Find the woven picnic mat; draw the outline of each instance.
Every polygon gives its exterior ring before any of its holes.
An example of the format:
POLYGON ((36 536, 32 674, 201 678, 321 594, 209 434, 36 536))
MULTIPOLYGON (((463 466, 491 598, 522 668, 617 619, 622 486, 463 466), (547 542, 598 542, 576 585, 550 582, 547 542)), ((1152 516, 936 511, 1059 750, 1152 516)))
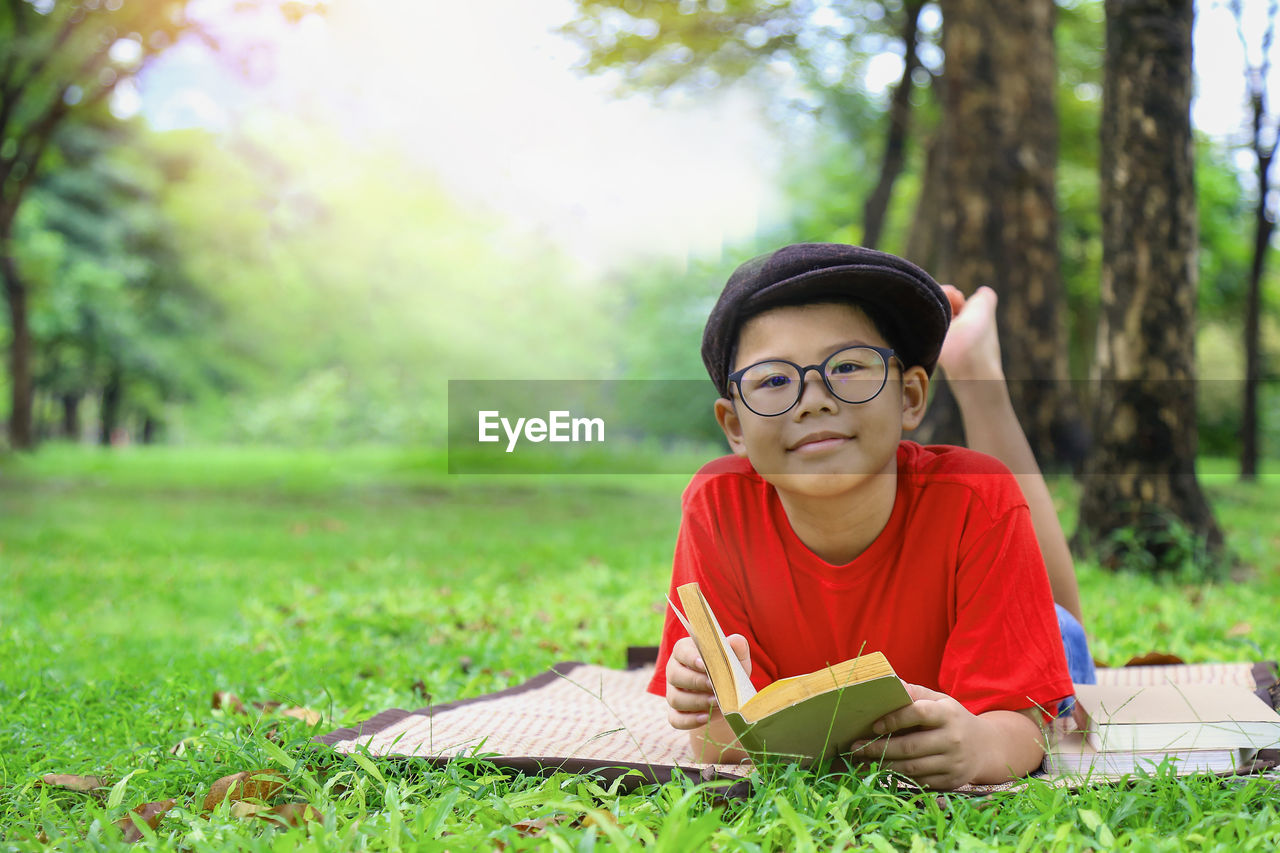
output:
MULTIPOLYGON (((533 773, 560 770, 577 773, 591 773, 630 784, 668 781, 675 772, 703 779, 743 780, 753 771, 750 765, 705 765, 692 760, 686 733, 674 730, 667 725, 665 700, 645 691, 653 671, 652 663, 625 671, 569 661, 522 684, 497 693, 411 711, 392 709, 359 724, 315 738, 340 752, 367 751, 376 756, 421 757, 440 763, 467 757, 482 758, 508 770, 533 773)), ((1099 683, 1131 685, 1207 683, 1237 684, 1256 691, 1274 706, 1276 679, 1274 664, 1196 664, 1098 669, 1099 683)), ((980 793, 1017 787, 1016 782, 998 786, 971 786, 970 790, 980 793)))

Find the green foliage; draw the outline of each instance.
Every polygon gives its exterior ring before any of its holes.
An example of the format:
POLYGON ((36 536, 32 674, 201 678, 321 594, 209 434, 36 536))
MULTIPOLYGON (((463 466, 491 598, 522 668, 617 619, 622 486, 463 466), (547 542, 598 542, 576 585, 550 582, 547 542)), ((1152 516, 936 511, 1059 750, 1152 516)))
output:
POLYGON ((57 164, 33 185, 29 200, 21 209, 16 227, 16 254, 32 290, 31 321, 35 343, 35 382, 42 395, 79 399, 101 390, 114 377, 122 383, 126 409, 138 418, 161 419, 164 405, 209 383, 218 373, 217 354, 208 348, 202 331, 213 312, 211 302, 182 271, 172 226, 158 209, 164 186, 180 172, 181 160, 158 155, 139 126, 101 120, 95 124, 68 124, 59 137, 57 164))
POLYGON ((704 90, 746 77, 770 86, 768 65, 788 66, 804 85, 823 90, 827 94, 855 92, 865 59, 890 47, 904 11, 901 0, 865 0, 836 4, 821 2, 783 3, 755 0, 665 2, 661 0, 575 0, 579 16, 562 29, 587 49, 586 72, 617 74, 629 87, 657 92, 678 87, 704 90))
POLYGON ((392 150, 356 150, 345 140, 281 120, 225 141, 190 133, 174 135, 165 142, 191 159, 185 179, 169 189, 164 208, 178 230, 186 272, 212 296, 223 319, 214 331, 223 351, 233 354, 238 367, 226 390, 203 397, 184 413, 183 433, 189 436, 325 444, 371 441, 443 443, 448 379, 523 378, 605 378, 615 375, 616 296, 605 288, 590 287, 583 274, 553 248, 488 215, 461 207, 426 173, 392 150), (575 330, 572 335, 547 336, 547 326, 575 330))
MULTIPOLYGON (((110 824, 140 802, 179 798, 141 849, 272 850, 595 848, 680 850, 888 849, 1274 849, 1280 841, 1275 780, 1139 775, 1120 785, 1068 791, 1035 784, 1023 792, 981 798, 901 792, 890 777, 770 769, 730 800, 723 787, 682 781, 629 794, 582 777, 506 778, 480 761, 437 768, 330 755, 310 749, 311 727, 285 719, 277 728, 209 707, 211 690, 308 706, 323 713, 322 732, 388 708, 422 706, 419 679, 436 704, 510 686, 566 658, 619 666, 625 645, 651 643, 658 632, 685 477, 445 477, 440 454, 365 448, 328 451, 154 448, 108 452, 48 445, 38 455, 0 460, 0 534, 6 570, 0 574, 0 834, 7 849, 36 850, 41 830, 58 849, 125 849, 110 824), (287 798, 313 803, 324 819, 304 830, 233 818, 226 807, 202 817, 199 802, 214 779, 254 767, 285 772, 287 798), (40 775, 56 772, 108 775, 115 796, 99 798, 36 785, 40 775), (536 835, 516 824, 542 819, 536 835)), ((1252 486, 1231 482, 1224 463, 1208 459, 1205 479, 1234 546, 1260 568, 1252 577, 1221 583, 1111 573, 1086 562, 1078 571, 1094 656, 1114 666, 1154 648, 1198 661, 1275 659, 1280 648, 1280 627, 1264 608, 1280 594, 1273 512, 1278 484, 1274 471, 1252 486)))

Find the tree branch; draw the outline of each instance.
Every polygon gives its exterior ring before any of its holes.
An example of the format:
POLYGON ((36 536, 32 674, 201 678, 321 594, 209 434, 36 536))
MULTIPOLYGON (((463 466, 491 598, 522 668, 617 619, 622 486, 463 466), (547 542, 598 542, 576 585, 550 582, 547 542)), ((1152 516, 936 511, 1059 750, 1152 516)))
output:
POLYGON ((910 97, 913 86, 913 73, 920 64, 917 48, 918 19, 925 0, 909 0, 904 7, 905 16, 902 37, 904 44, 904 70, 891 98, 888 119, 889 123, 881 165, 881 169, 875 188, 865 201, 863 221, 864 227, 863 244, 874 249, 879 242, 894 183, 904 167, 906 143, 910 127, 911 108, 910 97))

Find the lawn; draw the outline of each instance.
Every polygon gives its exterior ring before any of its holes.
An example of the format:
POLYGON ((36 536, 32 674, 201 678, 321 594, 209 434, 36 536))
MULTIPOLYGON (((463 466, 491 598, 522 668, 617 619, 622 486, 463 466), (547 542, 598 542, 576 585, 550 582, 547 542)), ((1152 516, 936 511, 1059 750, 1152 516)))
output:
MULTIPOLYGON (((175 798, 176 804, 142 840, 156 849, 487 849, 629 847, 668 849, 987 848, 1275 849, 1280 846, 1280 790, 1274 780, 1142 776, 1120 786, 1070 793, 1036 785, 1021 793, 981 798, 890 793, 882 777, 822 776, 786 769, 762 776, 743 799, 725 801, 715 789, 683 782, 621 794, 586 778, 508 779, 479 767, 395 767, 313 753, 307 738, 391 707, 413 708, 501 689, 569 659, 620 666, 626 646, 657 641, 683 475, 449 477, 439 456, 382 449, 318 452, 242 449, 97 449, 51 446, 32 457, 0 459, 0 849, 123 847, 115 822, 139 804, 175 798), (284 774, 282 800, 311 803, 318 819, 296 829, 234 814, 226 803, 207 816, 200 806, 213 781, 234 772, 270 768, 284 774), (108 786, 93 795, 40 784, 51 773, 97 775, 108 786), (252 709, 255 701, 318 711, 320 723, 252 709), (234 692, 251 712, 212 707, 214 691, 234 692)), ((1280 477, 1270 473, 1257 485, 1236 485, 1225 464, 1208 461, 1205 480, 1233 546, 1249 567, 1222 581, 1113 575, 1083 564, 1079 575, 1096 658, 1112 665, 1155 649, 1198 661, 1280 658, 1280 526, 1275 523, 1280 477)), ((1068 518, 1071 486, 1058 489, 1068 518)))

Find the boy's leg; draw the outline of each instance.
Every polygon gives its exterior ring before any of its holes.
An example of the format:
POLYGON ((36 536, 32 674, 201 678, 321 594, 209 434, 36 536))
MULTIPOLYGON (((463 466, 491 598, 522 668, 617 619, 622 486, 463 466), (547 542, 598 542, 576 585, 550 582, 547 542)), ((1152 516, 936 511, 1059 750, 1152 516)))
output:
POLYGON ((939 359, 960 410, 968 446, 997 458, 1013 471, 1028 503, 1037 539, 1045 562, 1054 600, 1073 616, 1077 624, 1084 623, 1072 558, 1049 491, 1013 409, 1002 367, 995 318, 996 294, 989 287, 981 287, 967 299, 955 287, 943 285, 952 304, 953 319, 939 359))
POLYGON ((1072 681, 1077 684, 1093 684, 1097 683, 1095 665, 1089 651, 1085 631, 1079 622, 1062 605, 1055 605, 1057 616, 1066 656, 1069 673, 1072 681))

